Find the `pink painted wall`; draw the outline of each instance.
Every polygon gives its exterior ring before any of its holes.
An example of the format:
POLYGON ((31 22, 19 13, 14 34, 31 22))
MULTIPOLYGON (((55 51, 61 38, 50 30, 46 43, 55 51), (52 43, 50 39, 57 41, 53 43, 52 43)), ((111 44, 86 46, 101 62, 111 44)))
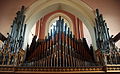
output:
POLYGON ((83 1, 87 4, 92 8, 95 10, 97 7, 100 11, 100 13, 102 13, 104 17, 104 19, 105 19, 107 23, 109 28, 110 28, 110 34, 116 35, 119 31, 120 33, 120 0, 81 0, 83 1))
POLYGON ((10 25, 11 25, 13 20, 16 15, 16 13, 19 9, 20 11, 21 6, 24 5, 25 7, 29 7, 35 0, 0 0, 0 32, 6 36, 8 34, 6 33, 10 31, 10 25))
MULTIPOLYGON (((100 13, 102 13, 104 17, 104 18, 106 21, 110 30, 110 35, 114 35, 118 34, 119 31, 120 33, 120 0, 81 0, 84 2, 89 5, 89 6, 95 10, 97 7, 100 11, 100 13)), ((119 40, 116 44, 120 49, 120 42, 119 40)))

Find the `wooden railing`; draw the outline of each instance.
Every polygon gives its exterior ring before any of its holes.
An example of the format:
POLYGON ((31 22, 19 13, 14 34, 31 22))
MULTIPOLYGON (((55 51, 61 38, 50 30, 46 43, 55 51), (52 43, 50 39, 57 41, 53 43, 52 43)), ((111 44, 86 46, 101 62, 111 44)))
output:
POLYGON ((7 66, 3 65, 5 66, 1 65, 0 68, 0 73, 112 73, 110 72, 115 73, 116 73, 120 72, 120 65, 114 65, 100 66, 95 66, 81 67, 66 67, 68 68, 64 67, 25 67, 25 66, 23 67, 19 66, 15 66, 11 65, 10 66, 6 65, 7 66))
POLYGON ((49 67, 43 67, 45 68, 41 67, 21 67, 7 66, 0 66, 0 72, 4 72, 15 73, 104 73, 105 72, 104 67, 100 66, 85 67, 66 67, 68 68, 64 67, 51 67, 53 68, 49 67))

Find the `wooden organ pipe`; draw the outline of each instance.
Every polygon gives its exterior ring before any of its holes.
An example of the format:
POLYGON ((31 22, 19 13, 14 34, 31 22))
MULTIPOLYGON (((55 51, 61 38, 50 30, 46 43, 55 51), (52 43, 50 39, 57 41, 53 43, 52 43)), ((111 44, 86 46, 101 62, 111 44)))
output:
POLYGON ((80 39, 80 35, 79 24, 80 26, 79 20, 80 19, 76 18, 77 22, 76 26, 77 24, 77 26, 78 38, 76 39, 80 39))
MULTIPOLYGON (((70 44, 71 46, 70 51, 70 55, 72 55, 72 47, 73 49, 72 42, 72 32, 70 32, 70 44)), ((73 61, 72 56, 70 56, 71 64, 72 68, 73 66, 73 61)))
MULTIPOLYGON (((45 49, 44 50, 45 58, 47 58, 48 47, 51 45, 49 44, 48 46, 48 44, 50 41, 48 37, 48 40, 46 36, 45 43, 45 49)), ((47 65, 47 61, 45 59, 45 68, 47 65)), ((49 36, 49 34, 47 35, 49 36)))

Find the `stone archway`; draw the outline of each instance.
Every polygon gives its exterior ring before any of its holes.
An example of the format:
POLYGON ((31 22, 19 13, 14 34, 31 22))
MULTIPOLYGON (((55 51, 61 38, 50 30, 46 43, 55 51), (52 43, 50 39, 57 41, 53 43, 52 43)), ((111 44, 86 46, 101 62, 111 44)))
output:
POLYGON ((92 39, 92 43, 95 49, 96 49, 96 44, 94 32, 93 26, 94 28, 94 19, 95 17, 94 12, 90 7, 80 0, 39 0, 37 1, 30 6, 27 10, 25 14, 26 15, 26 19, 25 22, 27 25, 26 33, 25 37, 25 41, 24 46, 26 46, 28 39, 27 37, 30 33, 30 31, 35 22, 40 18, 45 15, 49 13, 59 9, 64 10, 71 13, 76 16, 81 20, 84 22, 90 33, 92 39))

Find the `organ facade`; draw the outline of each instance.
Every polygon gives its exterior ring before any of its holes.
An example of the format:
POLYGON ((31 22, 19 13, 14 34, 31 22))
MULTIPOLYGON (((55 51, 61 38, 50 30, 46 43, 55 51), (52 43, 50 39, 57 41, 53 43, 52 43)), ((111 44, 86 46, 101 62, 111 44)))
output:
POLYGON ((116 47, 115 42, 117 42, 120 38, 120 33, 119 33, 113 38, 109 33, 109 29, 104 19, 102 14, 100 14, 98 9, 96 9, 95 14, 96 16, 95 21, 94 32, 96 43, 97 50, 93 46, 93 44, 89 45, 88 46, 87 40, 84 36, 83 28, 83 24, 81 24, 81 20, 72 14, 62 10, 57 10, 59 11, 52 12, 39 19, 39 20, 36 25, 35 34, 34 36, 33 34, 32 42, 26 46, 26 49, 23 49, 25 39, 26 29, 26 24, 24 24, 25 18, 25 14, 24 14, 26 10, 24 6, 22 6, 21 10, 16 13, 16 15, 17 15, 13 21, 13 23, 11 26, 11 30, 7 38, 0 34, 0 40, 3 41, 3 45, 0 49, 0 72, 3 73, 9 72, 14 73, 50 73, 48 72, 55 73, 99 73, 116 72, 120 71, 120 65, 119 67, 120 59, 120 49, 116 47), (51 15, 54 15, 54 13, 63 13, 71 19, 72 23, 70 23, 68 19, 66 19, 63 15, 59 15, 55 17, 59 18, 53 22, 54 25, 52 25, 49 27, 45 24, 49 24, 46 22, 51 15), (69 24, 64 21, 68 20, 69 24), (77 19, 77 23, 73 20, 77 19), (46 26, 47 27, 48 27, 47 29, 49 30, 46 30, 46 26), (47 31, 46 33, 45 30, 47 31))

